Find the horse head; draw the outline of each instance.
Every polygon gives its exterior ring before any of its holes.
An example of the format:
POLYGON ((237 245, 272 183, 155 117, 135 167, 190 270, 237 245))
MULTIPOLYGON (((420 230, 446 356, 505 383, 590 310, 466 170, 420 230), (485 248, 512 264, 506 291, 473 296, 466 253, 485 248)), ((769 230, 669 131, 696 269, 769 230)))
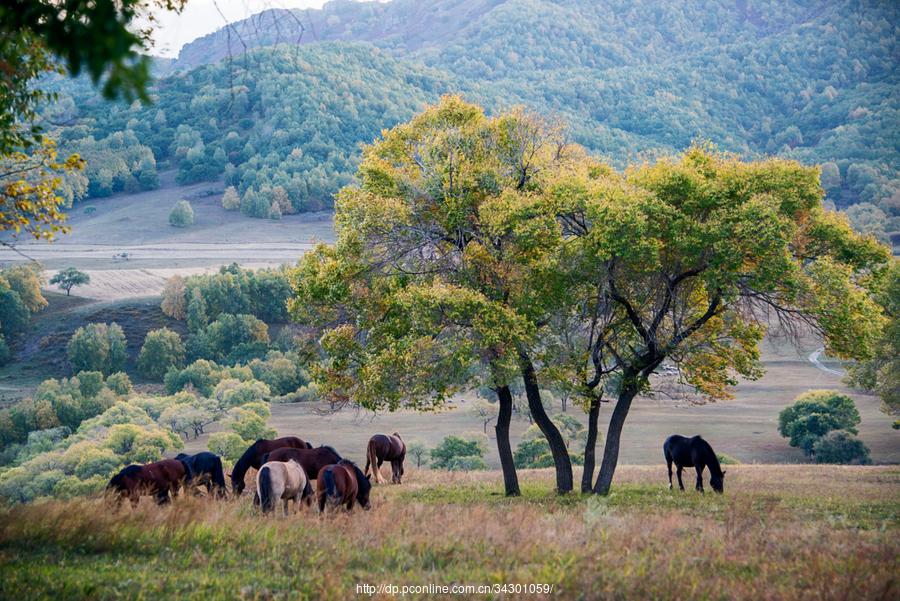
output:
POLYGON ((245 483, 243 479, 236 478, 232 473, 228 473, 227 476, 231 481, 232 485, 232 492, 235 497, 240 497, 245 487, 245 483))
POLYGON ((727 470, 723 470, 719 476, 713 475, 711 473, 710 480, 710 484, 714 491, 720 494, 724 492, 724 477, 727 470))

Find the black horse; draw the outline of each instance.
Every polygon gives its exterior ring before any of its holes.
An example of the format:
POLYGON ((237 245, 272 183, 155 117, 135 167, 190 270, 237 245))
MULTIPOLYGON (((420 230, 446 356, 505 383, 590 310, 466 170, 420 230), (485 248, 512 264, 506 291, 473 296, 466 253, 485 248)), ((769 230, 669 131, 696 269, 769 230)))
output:
POLYGON ((677 468, 677 477, 680 489, 684 490, 682 479, 682 470, 686 467, 694 467, 697 473, 696 490, 703 492, 703 482, 702 473, 705 467, 709 467, 710 475, 710 484, 715 492, 722 493, 724 489, 724 481, 725 471, 722 470, 717 457, 711 446, 699 436, 689 438, 678 435, 672 435, 665 440, 663 448, 668 468, 669 488, 673 488, 672 479, 672 467, 673 461, 677 468))
POLYGON ((192 455, 181 453, 175 458, 188 466, 192 475, 189 486, 205 485, 209 494, 214 494, 216 498, 226 498, 227 490, 221 458, 213 453, 209 452, 202 452, 192 455))

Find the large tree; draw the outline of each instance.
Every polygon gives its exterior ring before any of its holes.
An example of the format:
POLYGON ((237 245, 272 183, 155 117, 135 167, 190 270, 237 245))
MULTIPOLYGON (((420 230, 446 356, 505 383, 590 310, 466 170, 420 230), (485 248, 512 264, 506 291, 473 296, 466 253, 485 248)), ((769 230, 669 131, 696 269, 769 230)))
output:
POLYGON ((667 360, 677 364, 685 381, 710 398, 727 398, 737 376, 753 378, 761 375, 758 344, 769 329, 797 337, 807 334, 821 337, 831 354, 842 357, 868 357, 883 323, 882 313, 866 291, 874 271, 888 260, 888 251, 874 240, 854 234, 843 217, 824 211, 817 169, 782 160, 747 162, 697 146, 680 157, 631 168, 623 175, 607 172, 593 178, 566 181, 559 208, 560 220, 573 244, 572 279, 582 285, 569 310, 588 345, 582 347, 582 387, 590 390, 612 381, 616 398, 607 433, 601 469, 593 490, 603 495, 609 491, 617 463, 622 430, 634 397, 651 386, 650 376, 667 360))
POLYGON ((452 393, 485 385, 495 390, 499 403, 496 433, 507 494, 519 494, 509 439, 512 399, 508 384, 518 373, 524 377, 530 411, 549 442, 557 467, 557 487, 562 493, 572 489, 572 469, 563 438, 543 408, 533 366, 533 331, 558 305, 560 269, 554 264, 561 239, 554 212, 541 199, 546 182, 578 161, 581 151, 564 143, 558 127, 518 110, 488 119, 480 108, 455 97, 447 97, 409 122, 394 128, 365 150, 358 174, 359 186, 345 188, 338 197, 336 217, 337 245, 307 255, 294 275, 296 297, 292 305, 295 318, 324 320, 329 328, 322 340, 326 356, 317 372, 324 390, 372 409, 410 405, 427 408, 439 405, 452 393))

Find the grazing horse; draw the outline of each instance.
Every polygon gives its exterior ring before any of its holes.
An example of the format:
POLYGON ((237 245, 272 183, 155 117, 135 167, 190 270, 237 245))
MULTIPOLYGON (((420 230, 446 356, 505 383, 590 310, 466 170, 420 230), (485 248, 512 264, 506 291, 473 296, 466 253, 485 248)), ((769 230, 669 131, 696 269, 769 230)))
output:
POLYGON ((368 443, 367 448, 365 474, 368 475, 371 464, 376 483, 380 483, 385 481, 379 469, 385 460, 392 462, 392 483, 400 484, 404 471, 403 463, 407 449, 398 432, 389 435, 377 434, 371 437, 368 443))
POLYGON ((259 469, 263 463, 262 459, 264 455, 276 449, 284 447, 299 448, 312 448, 312 445, 296 437, 290 436, 271 440, 259 439, 250 446, 237 461, 230 476, 232 483, 232 489, 235 496, 240 496, 245 488, 244 479, 247 471, 251 468, 259 469))
POLYGON ((169 502, 170 491, 173 498, 177 497, 178 491, 192 476, 189 466, 184 462, 174 459, 168 459, 144 465, 133 464, 124 468, 111 479, 107 487, 107 491, 114 493, 119 505, 124 497, 128 497, 133 508, 137 506, 141 495, 155 495, 157 504, 162 505, 169 502))
POLYGON ((313 493, 306 474, 300 465, 294 461, 280 462, 274 461, 263 464, 257 474, 257 494, 260 500, 260 506, 263 513, 274 511, 277 499, 283 500, 283 515, 288 516, 288 501, 293 499, 295 512, 299 507, 299 503, 305 499, 309 507, 313 493))
POLYGON ((311 480, 316 480, 319 472, 324 466, 338 463, 343 459, 335 449, 329 446, 321 446, 314 449, 298 449, 286 447, 274 450, 263 457, 263 462, 279 461, 283 462, 292 460, 297 462, 305 470, 307 477, 311 480))
POLYGON ((330 503, 334 508, 344 505, 349 512, 357 501, 366 511, 371 508, 369 497, 371 486, 369 479, 356 464, 348 460, 342 460, 336 464, 323 467, 319 472, 317 478, 317 500, 320 513, 325 510, 326 503, 330 503))
POLYGON ((702 474, 704 467, 708 467, 710 472, 710 484, 715 492, 722 493, 724 489, 724 477, 726 472, 721 469, 719 461, 711 446, 699 436, 689 438, 678 435, 672 435, 665 440, 663 448, 668 468, 669 488, 672 489, 672 462, 676 464, 678 482, 681 490, 685 490, 682 480, 682 470, 686 467, 694 467, 697 473, 696 490, 703 492, 703 481, 702 474))
POLYGON ((207 490, 210 495, 214 494, 216 498, 225 498, 227 494, 227 489, 224 477, 221 458, 213 453, 205 451, 192 455, 181 453, 174 458, 181 461, 189 467, 192 477, 188 485, 193 486, 205 485, 207 490))

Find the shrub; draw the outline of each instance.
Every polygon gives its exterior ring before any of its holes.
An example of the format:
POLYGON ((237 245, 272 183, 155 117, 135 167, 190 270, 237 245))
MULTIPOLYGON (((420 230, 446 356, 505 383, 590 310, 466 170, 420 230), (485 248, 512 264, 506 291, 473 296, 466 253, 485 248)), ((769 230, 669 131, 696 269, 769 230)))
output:
POLYGON ((450 471, 468 471, 485 470, 487 467, 483 459, 478 456, 461 456, 452 458, 447 465, 446 469, 450 471))
POLYGON ((817 463, 850 464, 866 465, 871 463, 870 452, 866 445, 855 436, 846 431, 840 430, 834 430, 817 440, 813 447, 813 454, 817 463))
POLYGON ((190 386, 204 396, 212 395, 214 386, 222 379, 222 369, 215 363, 201 358, 180 370, 171 366, 164 378, 165 387, 168 394, 174 394, 190 386))
POLYGON ((517 446, 513 454, 516 467, 521 469, 552 467, 554 463, 548 442, 542 437, 530 437, 522 440, 517 446))
POLYGON ((445 469, 450 470, 452 465, 457 465, 456 460, 463 457, 472 457, 481 459, 483 452, 481 447, 477 441, 468 441, 458 436, 451 435, 444 438, 439 445, 430 451, 432 467, 436 469, 445 469))
POLYGON ((90 399, 96 397, 103 388, 104 383, 103 374, 97 371, 82 371, 76 376, 80 393, 85 398, 90 399))
POLYGON ((807 455, 811 455, 815 443, 823 436, 834 430, 845 430, 856 435, 855 426, 860 423, 860 417, 852 398, 833 390, 812 390, 798 396, 795 403, 781 411, 779 415, 779 433, 789 439, 790 446, 801 448, 807 455))
POLYGON ((94 323, 79 328, 74 333, 67 346, 68 358, 74 372, 89 371, 98 371, 104 374, 109 374, 123 370, 127 358, 126 349, 127 342, 122 328, 117 324, 94 323))
POLYGON ((223 194, 221 202, 224 209, 230 211, 238 210, 240 207, 240 197, 235 187, 230 185, 223 194))
POLYGON ((724 453, 716 453, 717 457, 721 465, 738 465, 742 463, 739 460, 731 456, 724 453))
POLYGON ((189 202, 185 200, 180 200, 173 207, 169 215, 169 224, 176 227, 188 227, 194 223, 194 212, 189 202))
POLYGON ((10 361, 12 357, 12 353, 5 339, 1 333, 0 335, 0 366, 4 365, 10 361))
POLYGON ((124 372, 116 372, 107 377, 106 384, 107 388, 117 395, 124 396, 131 394, 133 390, 132 383, 128 375, 124 372))
POLYGON ((209 437, 207 445, 209 450, 233 463, 239 459, 251 443, 244 440, 237 434, 233 432, 218 432, 213 434, 209 437))
POLYGON ((185 348, 180 336, 175 332, 167 328, 161 328, 147 333, 142 347, 138 356, 137 365, 140 372, 146 377, 161 381, 171 367, 182 367, 185 357, 185 348))

